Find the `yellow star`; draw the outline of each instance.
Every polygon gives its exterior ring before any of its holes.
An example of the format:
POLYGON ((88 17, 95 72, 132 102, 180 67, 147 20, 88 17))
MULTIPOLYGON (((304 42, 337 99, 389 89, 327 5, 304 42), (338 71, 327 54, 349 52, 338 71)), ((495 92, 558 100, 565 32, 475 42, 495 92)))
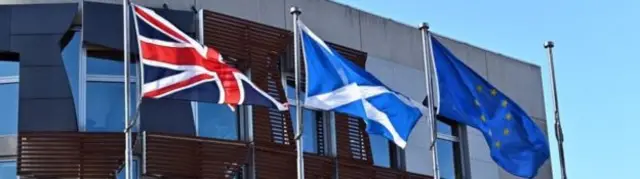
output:
POLYGON ((505 128, 503 132, 505 136, 509 135, 510 132, 508 128, 505 128))
POLYGON ((505 117, 507 120, 511 120, 512 118, 512 114, 511 113, 507 113, 505 117))
POLYGON ((486 122, 486 118, 485 115, 481 115, 480 117, 483 122, 486 122))
POLYGON ((483 88, 481 85, 477 85, 476 87, 477 91, 482 92, 483 88))
POLYGON ((502 102, 502 106, 505 107, 507 107, 508 102, 506 101, 508 100, 503 100, 502 102))
POLYGON ((499 148, 501 147, 501 142, 500 141, 496 141, 495 144, 496 147, 499 148))
POLYGON ((475 105, 479 107, 480 106, 481 106, 480 102, 476 99, 477 100, 474 100, 475 105))
POLYGON ((498 95, 497 94, 497 90, 496 89, 492 89, 491 91, 491 95, 494 96, 498 95))

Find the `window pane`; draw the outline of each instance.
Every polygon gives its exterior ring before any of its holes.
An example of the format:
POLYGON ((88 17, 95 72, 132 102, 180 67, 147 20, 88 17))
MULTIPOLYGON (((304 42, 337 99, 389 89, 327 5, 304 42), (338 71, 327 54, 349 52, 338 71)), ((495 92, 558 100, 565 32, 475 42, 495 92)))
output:
MULTIPOLYGON (((93 57, 87 57, 87 73, 90 74, 116 75, 123 75, 124 69, 123 64, 121 60, 106 59, 93 57)), ((135 69, 137 65, 132 63, 130 66, 130 73, 132 76, 135 75, 136 70, 135 69)))
POLYGON ((457 155, 456 157, 457 152, 456 148, 457 146, 454 142, 441 139, 437 139, 437 145, 438 161, 440 169, 440 174, 442 179, 456 179, 457 164, 457 155))
MULTIPOLYGON (((87 113, 86 130, 94 132, 121 132, 124 128, 124 103, 123 94, 124 87, 123 83, 92 82, 87 82, 87 113)), ((135 96, 136 92, 135 85, 132 83, 130 90, 130 100, 131 107, 130 114, 134 114, 135 104, 135 96)))
POLYGON ((373 161, 374 165, 382 167, 387 167, 387 168, 391 167, 390 155, 390 151, 389 140, 384 137, 384 136, 372 134, 370 135, 369 135, 371 146, 373 161))
POLYGON ((238 125, 237 114, 229 108, 229 106, 225 105, 209 103, 198 103, 198 130, 199 136, 216 138, 234 140, 238 140, 238 125))
POLYGON ((13 83, 9 84, 0 84, 0 100, 0 135, 13 135, 17 133, 18 109, 18 83, 13 83))
POLYGON ((0 77, 5 76, 11 76, 18 75, 19 73, 19 64, 18 62, 10 61, 1 61, 0 59, 0 77))
MULTIPOLYGON (((138 168, 140 167, 138 163, 138 160, 134 159, 132 163, 132 179, 138 179, 140 174, 139 173, 138 168)), ((117 174, 117 179, 124 179, 126 178, 125 173, 124 166, 124 162, 122 168, 117 174)))
MULTIPOLYGON (((303 123, 304 127, 303 136, 303 142, 304 152, 317 153, 317 125, 318 113, 319 112, 307 109, 303 109, 303 123)), ((290 112, 294 134, 297 133, 296 112, 296 107, 294 102, 295 100, 295 87, 288 85, 286 91, 286 95, 291 105, 289 110, 290 112)), ((301 96, 301 100, 305 100, 302 94, 301 96)))
POLYGON ((16 162, 14 161, 0 161, 0 178, 5 179, 13 179, 17 178, 16 172, 17 174, 16 166, 16 162))
POLYGON ((453 135, 454 135, 453 130, 453 126, 440 120, 437 120, 437 132, 442 134, 453 135))
MULTIPOLYGON (((304 152, 317 153, 317 125, 316 121, 318 116, 317 117, 317 112, 307 109, 303 109, 303 123, 304 127, 303 132, 303 142, 304 152)), ((292 121, 293 130, 295 135, 298 129, 296 121, 297 120, 296 115, 296 110, 295 106, 291 105, 290 109, 289 109, 292 121)))
POLYGON ((79 109, 78 94, 78 79, 79 69, 78 62, 79 64, 80 42, 80 32, 75 32, 71 40, 64 48, 62 52, 62 56, 63 62, 67 75, 73 96, 76 109, 79 109))

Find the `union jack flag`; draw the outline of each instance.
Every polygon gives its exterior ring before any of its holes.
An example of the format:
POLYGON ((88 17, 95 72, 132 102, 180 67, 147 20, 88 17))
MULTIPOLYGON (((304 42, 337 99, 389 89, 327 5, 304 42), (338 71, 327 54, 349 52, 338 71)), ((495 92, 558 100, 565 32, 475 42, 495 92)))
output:
POLYGON ((247 105, 258 105, 276 108, 282 111, 288 109, 285 105, 279 102, 260 89, 238 70, 223 62, 223 56, 216 50, 202 45, 184 33, 168 21, 160 16, 150 9, 132 4, 137 35, 140 59, 142 66, 142 77, 143 81, 142 90, 143 96, 147 98, 159 98, 209 102, 221 104, 227 104, 231 106, 246 104, 247 105))

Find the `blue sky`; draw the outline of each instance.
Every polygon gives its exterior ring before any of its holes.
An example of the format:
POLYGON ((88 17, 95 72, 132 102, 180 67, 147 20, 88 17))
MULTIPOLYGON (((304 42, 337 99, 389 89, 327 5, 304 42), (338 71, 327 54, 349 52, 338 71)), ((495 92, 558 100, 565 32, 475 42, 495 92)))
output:
MULTIPOLYGON (((428 22, 434 32, 541 66, 543 74, 548 126, 553 127, 553 108, 546 52, 542 45, 547 40, 555 41, 554 55, 559 96, 560 112, 564 132, 568 177, 573 179, 608 178, 632 178, 637 177, 638 168, 637 161, 640 161, 640 141, 639 137, 640 119, 634 112, 640 111, 640 92, 638 92, 640 72, 640 60, 638 56, 640 48, 640 0, 565 0, 561 1, 553 0, 520 1, 508 0, 465 1, 461 0, 400 0, 396 1, 384 0, 336 0, 342 3, 407 24, 416 25, 422 22, 428 22)), ((560 178, 556 138, 552 136, 550 140, 555 178, 560 178)), ((553 135, 553 128, 548 132, 553 135)))

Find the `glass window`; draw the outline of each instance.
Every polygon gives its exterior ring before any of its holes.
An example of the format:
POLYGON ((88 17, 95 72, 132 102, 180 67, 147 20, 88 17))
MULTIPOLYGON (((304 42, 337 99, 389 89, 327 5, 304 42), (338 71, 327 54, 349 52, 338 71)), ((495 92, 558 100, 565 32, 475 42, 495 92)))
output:
MULTIPOLYGON (((132 179, 138 179, 140 175, 139 170, 139 163, 137 159, 134 159, 132 163, 132 179)), ((117 179, 124 179, 126 178, 125 174, 124 165, 123 163, 122 169, 117 173, 117 179)))
MULTIPOLYGON (((90 74, 113 75, 123 75, 124 69, 123 65, 122 60, 108 59, 104 58, 90 57, 88 55, 87 60, 87 73, 90 74)), ((136 74, 136 64, 132 63, 130 66, 130 75, 133 76, 136 74)), ((119 52, 115 52, 113 53, 117 53, 119 52)))
POLYGON ((5 76, 15 76, 19 74, 19 64, 18 62, 10 61, 6 61, 0 60, 0 77, 5 76))
POLYGON ((458 149, 457 142, 442 139, 438 139, 437 142, 438 161, 440 169, 440 177, 443 179, 454 179, 461 178, 461 176, 457 176, 461 172, 457 172, 459 167, 458 166, 458 159, 459 154, 458 149))
POLYGON ((439 134, 440 134, 437 140, 437 149, 438 161, 440 168, 440 172, 441 178, 446 179, 458 179, 462 178, 462 175, 460 167, 461 165, 461 155, 457 127, 456 123, 450 120, 444 119, 438 119, 437 124, 437 129, 439 134), (444 134, 444 136, 440 135, 444 134))
POLYGON ((80 46, 80 32, 75 32, 71 40, 64 48, 62 52, 62 56, 63 62, 69 82, 74 100, 74 102, 76 105, 76 109, 79 109, 78 104, 79 104, 78 99, 78 84, 79 84, 78 80, 79 70, 79 55, 81 47, 80 46))
POLYGON ((16 162, 14 161, 0 161, 0 178, 5 179, 17 178, 16 162))
MULTIPOLYGON (((303 109, 303 123, 304 127, 303 132, 303 142, 304 152, 314 153, 318 153, 317 138, 317 126, 318 112, 311 110, 307 109, 303 109)), ((296 134, 298 129, 296 121, 297 120, 296 115, 296 110, 295 105, 291 105, 290 109, 289 109, 291 117, 294 134, 296 134)))
POLYGON ((237 113, 231 110, 229 106, 225 105, 209 103, 198 103, 198 121, 197 125, 198 129, 198 135, 203 137, 220 138, 220 139, 237 140, 239 139, 238 124, 238 120, 237 113))
POLYGON ((384 137, 385 136, 377 135, 369 135, 370 142, 371 146, 371 151, 374 165, 377 166, 390 168, 391 166, 391 158, 390 145, 389 140, 384 137))
POLYGON ((443 120, 437 120, 437 132, 442 134, 453 135, 454 131, 453 126, 447 123, 442 121, 443 120))
POLYGON ((0 99, 0 125, 0 135, 14 135, 17 133, 18 109, 18 83, 11 83, 9 84, 0 84, 0 99))
MULTIPOLYGON (((87 82, 87 102, 86 131, 99 132, 121 132, 124 128, 124 108, 123 110, 124 102, 123 95, 124 87, 123 83, 97 82, 87 82)), ((130 114, 134 113, 136 97, 135 99, 136 89, 133 82, 130 89, 130 101, 131 107, 130 114)))
MULTIPOLYGON (((321 120, 320 112, 308 109, 303 109, 303 123, 304 127, 303 136, 303 146, 305 152, 314 153, 318 153, 317 138, 317 120, 321 120)), ((286 91, 288 100, 290 105, 289 109, 293 127, 294 137, 297 132, 296 114, 295 97, 295 87, 291 85, 288 86, 286 91)), ((304 100, 304 98, 301 94, 301 100, 304 100)))

